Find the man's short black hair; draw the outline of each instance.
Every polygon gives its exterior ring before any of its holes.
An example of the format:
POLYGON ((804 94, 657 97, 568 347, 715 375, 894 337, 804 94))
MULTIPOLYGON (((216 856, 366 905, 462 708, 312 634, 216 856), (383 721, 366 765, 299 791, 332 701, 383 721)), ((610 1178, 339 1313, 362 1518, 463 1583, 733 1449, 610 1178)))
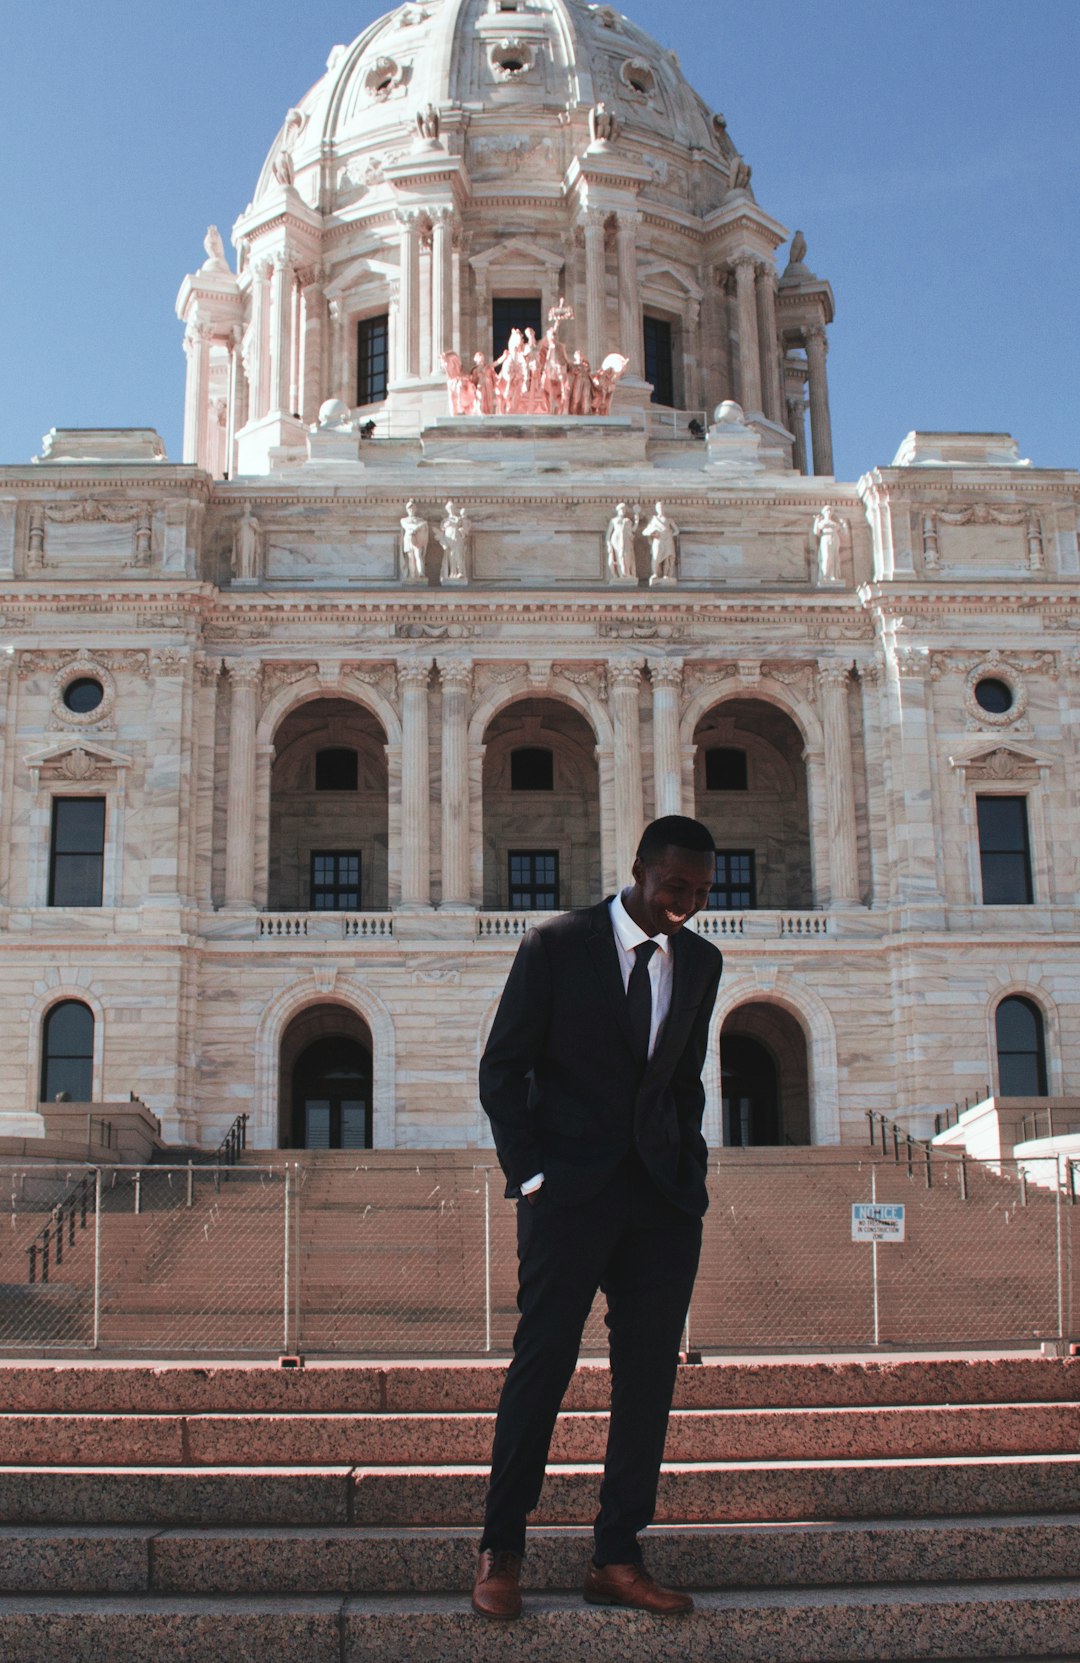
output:
POLYGON ((708 828, 696 820, 680 815, 669 815, 656 820, 646 827, 637 850, 637 857, 646 866, 654 864, 668 847, 673 847, 690 852, 715 854, 715 842, 708 828))

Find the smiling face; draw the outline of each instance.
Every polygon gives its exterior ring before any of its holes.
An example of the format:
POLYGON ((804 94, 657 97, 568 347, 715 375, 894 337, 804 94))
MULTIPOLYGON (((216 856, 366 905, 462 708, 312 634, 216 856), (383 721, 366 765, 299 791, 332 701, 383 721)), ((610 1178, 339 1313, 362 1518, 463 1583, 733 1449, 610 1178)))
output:
POLYGON ((633 885, 623 896, 623 904, 634 922, 650 936, 663 935, 674 936, 692 916, 705 907, 715 876, 715 857, 712 853, 682 849, 670 844, 646 866, 636 858, 632 869, 633 885))

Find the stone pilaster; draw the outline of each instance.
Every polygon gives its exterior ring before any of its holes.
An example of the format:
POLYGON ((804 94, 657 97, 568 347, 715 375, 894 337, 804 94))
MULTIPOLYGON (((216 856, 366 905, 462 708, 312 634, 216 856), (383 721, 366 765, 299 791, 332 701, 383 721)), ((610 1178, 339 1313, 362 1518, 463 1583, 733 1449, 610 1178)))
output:
POLYGON ((759 323, 763 384, 764 414, 772 421, 782 425, 785 412, 781 376, 780 352, 776 316, 777 272, 771 263, 762 263, 757 274, 757 291, 759 303, 759 323))
POLYGON ((609 666, 610 698, 614 732, 615 841, 618 882, 623 885, 630 881, 631 869, 643 828, 642 776, 639 697, 641 673, 639 661, 619 660, 609 666))
POLYGON ((594 369, 598 367, 605 355, 607 334, 606 321, 606 287, 605 214, 601 209, 591 208, 586 211, 583 222, 586 264, 586 299, 587 355, 594 369))
POLYGON ((267 412, 269 382, 267 356, 267 330, 266 321, 268 281, 272 270, 271 262, 260 260, 253 264, 251 293, 252 299, 249 399, 248 420, 257 421, 267 412))
POLYGON ((808 461, 806 445, 805 420, 806 403, 802 396, 789 394, 786 399, 787 426, 794 436, 794 464, 797 471, 805 476, 808 472, 808 461))
POLYGON ((327 316, 323 285, 324 272, 322 267, 315 267, 301 290, 303 303, 301 389, 300 413, 304 422, 309 425, 316 420, 323 398, 323 378, 324 338, 327 316))
POLYGON ((933 726, 929 656, 923 648, 892 645, 886 656, 886 683, 888 698, 887 742, 891 751, 892 827, 896 850, 896 898, 904 903, 939 908, 943 899, 942 854, 936 825, 933 753, 933 726))
POLYGON ((746 416, 762 413, 762 387, 756 291, 757 262, 751 255, 741 255, 734 262, 739 329, 740 401, 746 416))
POLYGON ((824 741, 830 866, 830 904, 834 907, 847 907, 859 904, 858 872, 854 784, 848 703, 849 697, 850 673, 847 665, 824 663, 819 666, 817 674, 824 741))
POLYGON ((831 426, 826 365, 827 344, 825 326, 820 324, 807 329, 805 338, 809 377, 809 394, 811 437, 813 454, 813 470, 816 475, 832 475, 834 471, 831 426))
POLYGON ((256 756, 255 746, 258 706, 258 692, 261 666, 258 660, 234 660, 226 664, 231 690, 226 831, 225 905, 230 910, 251 908, 254 904, 255 849, 254 844, 256 756))
POLYGON ((662 659, 649 661, 653 703, 653 745, 655 817, 682 813, 682 776, 679 726, 682 667, 678 661, 662 659))
POLYGON ((452 251, 453 213, 450 207, 435 207, 430 213, 432 228, 431 274, 431 357, 433 374, 441 370, 441 355, 452 348, 451 302, 453 285, 452 266, 452 251))
POLYGON ((472 667, 469 660, 448 658, 437 660, 442 690, 442 739, 441 762, 442 826, 442 908, 461 909, 470 906, 470 806, 468 740, 468 706, 472 667))
POLYGON ((396 216, 401 227, 400 242, 400 280, 398 314, 398 339, 395 350, 398 380, 414 378, 419 374, 419 318, 420 310, 419 271, 420 237, 419 214, 417 210, 399 210, 396 216))
POLYGON ((402 816, 401 907, 413 909, 430 905, 430 828, 428 686, 430 675, 430 660, 406 660, 398 664, 398 676, 402 722, 402 816))
POLYGON ((243 425, 246 414, 246 389, 241 348, 241 332, 238 326, 234 326, 228 344, 229 357, 226 431, 225 438, 224 475, 230 479, 235 472, 235 438, 238 428, 243 425))
MULTIPOLYGON (((620 212, 617 221, 617 237, 620 314, 620 349, 630 360, 628 374, 639 378, 643 373, 643 331, 637 255, 637 239, 642 216, 639 212, 620 212)), ((599 360, 591 360, 594 370, 599 368, 599 360)))
POLYGON ((293 272, 288 252, 283 249, 276 252, 273 259, 270 289, 270 410, 275 414, 290 414, 288 407, 289 380, 291 363, 292 296, 293 272))
POLYGON ((187 374, 184 418, 183 461, 187 464, 206 466, 206 434, 208 411, 209 361, 211 331, 208 325, 190 322, 185 332, 184 347, 187 358, 187 374))

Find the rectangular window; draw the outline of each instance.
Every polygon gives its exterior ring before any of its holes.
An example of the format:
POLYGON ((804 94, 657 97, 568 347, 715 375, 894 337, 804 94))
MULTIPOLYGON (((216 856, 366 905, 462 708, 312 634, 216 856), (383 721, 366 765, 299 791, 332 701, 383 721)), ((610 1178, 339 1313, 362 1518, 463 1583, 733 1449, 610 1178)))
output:
POLYGON ((715 880, 710 892, 708 910, 732 911, 753 909, 756 905, 755 859, 753 851, 717 851, 715 880))
POLYGON ((538 339, 543 333, 541 321, 541 301, 539 296, 495 296, 492 301, 492 327, 494 356, 498 356, 505 349, 512 329, 517 328, 524 334, 527 328, 532 328, 538 339))
POLYGON ((643 321, 645 373, 646 380, 652 383, 652 402, 671 407, 674 405, 673 342, 671 323, 645 314, 643 321))
POLYGON ((53 906, 101 906, 103 901, 104 844, 105 836, 105 799, 61 797, 53 800, 49 890, 48 905, 53 906))
POLYGON ((361 855, 359 851, 314 851, 311 856, 311 910, 346 911, 361 910, 361 855))
POLYGON ((1026 797, 994 796, 977 797, 977 811, 983 904, 1032 904, 1033 896, 1026 797))
POLYGON ((381 315, 363 319, 358 323, 358 376, 357 401, 360 406, 386 400, 388 383, 389 314, 381 315))
POLYGON ((509 855, 509 907, 514 910, 557 910, 559 906, 559 857, 557 851, 512 851, 509 855))

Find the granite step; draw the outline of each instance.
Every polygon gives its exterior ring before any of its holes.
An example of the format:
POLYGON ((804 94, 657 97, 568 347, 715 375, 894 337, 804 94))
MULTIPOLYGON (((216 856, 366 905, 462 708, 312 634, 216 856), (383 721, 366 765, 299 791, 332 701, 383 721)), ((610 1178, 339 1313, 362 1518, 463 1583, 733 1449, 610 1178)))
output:
MULTIPOLYGON (((360 1362, 318 1361, 290 1371, 267 1362, 0 1362, 4 1409, 24 1413, 140 1414, 323 1413, 439 1413, 495 1410, 505 1371, 506 1361, 360 1362)), ((678 1370, 674 1401, 678 1409, 883 1407, 1080 1402, 1080 1359, 1007 1353, 993 1356, 751 1358, 717 1359, 678 1370)), ((566 1409, 603 1411, 609 1403, 610 1375, 606 1362, 589 1362, 576 1369, 563 1404, 566 1409)))
MULTIPOLYGON (((443 1413, 258 1413, 166 1415, 112 1414, 0 1414, 0 1463, 106 1465, 310 1465, 355 1463, 397 1465, 486 1462, 490 1455, 494 1425, 492 1411, 443 1413)), ((668 1461, 720 1461, 879 1458, 981 1454, 1075 1453, 1080 1447, 1080 1403, 1019 1404, 790 1409, 678 1409, 671 1414, 666 1447, 668 1461)), ((577 1410, 560 1415, 550 1451, 553 1462, 601 1461, 607 1441, 608 1414, 577 1410)))
MULTIPOLYGON (((486 1464, 405 1467, 341 1465, 321 1466, 178 1467, 0 1466, 0 1524, 54 1524, 473 1526, 480 1514, 488 1477, 486 1464)), ((1080 1489, 1080 1456, 1051 1454, 867 1461, 721 1462, 665 1463, 660 1479, 656 1522, 677 1524, 996 1514, 1072 1512, 1080 1489)), ((534 1522, 545 1524, 585 1524, 593 1519, 601 1472, 599 1463, 551 1464, 534 1522)))
MULTIPOLYGON (((271 1594, 459 1593, 470 1586, 478 1543, 478 1528, 249 1527, 159 1528, 161 1527, 0 1526, 0 1593, 137 1593, 260 1596, 271 1594)), ((974 1517, 655 1527, 646 1535, 647 1564, 659 1578, 690 1588, 801 1587, 888 1582, 926 1583, 1011 1578, 1070 1578, 1080 1563, 1080 1514, 974 1517)), ((523 1584, 534 1592, 572 1592, 580 1588, 593 1540, 589 1527, 539 1527, 530 1533, 523 1584)))
POLYGON ((809 1590, 735 1590, 700 1593, 695 1611, 677 1619, 656 1619, 636 1612, 586 1606, 576 1595, 537 1595, 512 1631, 474 1616, 462 1595, 340 1597, 13 1596, 0 1599, 0 1652, 24 1663, 54 1663, 58 1651, 71 1663, 158 1663, 162 1657, 210 1656, 220 1663, 273 1654, 276 1663, 380 1663, 407 1656, 414 1663, 503 1663, 510 1651, 515 1659, 591 1663, 669 1663, 674 1651, 688 1663, 891 1663, 933 1659, 1076 1658, 1075 1637, 1080 1628, 1080 1582, 1011 1581, 990 1584, 884 1585, 869 1590, 843 1586, 809 1590))

